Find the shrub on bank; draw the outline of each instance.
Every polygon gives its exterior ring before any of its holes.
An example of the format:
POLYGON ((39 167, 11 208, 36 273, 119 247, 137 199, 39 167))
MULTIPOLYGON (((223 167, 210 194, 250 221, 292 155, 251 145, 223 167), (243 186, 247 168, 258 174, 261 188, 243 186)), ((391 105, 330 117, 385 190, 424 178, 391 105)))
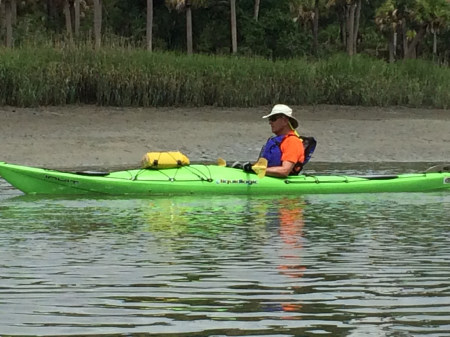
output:
POLYGON ((86 48, 66 49, 24 49, 0 51, 0 104, 18 106, 57 105, 83 103, 116 106, 199 106, 208 105, 246 107, 271 104, 279 102, 295 105, 332 104, 377 106, 400 105, 415 107, 427 107, 446 108, 450 102, 450 78, 449 70, 425 61, 413 60, 392 64, 362 56, 349 57, 345 55, 339 55, 326 59, 312 62, 305 59, 274 61, 256 58, 244 58, 197 55, 189 56, 172 53, 151 53, 141 50, 107 49, 97 52, 86 48))

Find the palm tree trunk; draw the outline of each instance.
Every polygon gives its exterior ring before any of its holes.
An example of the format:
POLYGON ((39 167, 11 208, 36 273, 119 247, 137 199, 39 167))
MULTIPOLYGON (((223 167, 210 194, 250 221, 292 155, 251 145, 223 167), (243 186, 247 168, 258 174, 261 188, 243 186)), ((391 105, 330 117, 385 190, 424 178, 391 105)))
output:
POLYGON ((233 54, 237 53, 237 31, 236 12, 236 0, 230 0, 231 23, 231 27, 232 47, 232 52, 233 54))
POLYGON ((255 0, 254 5, 254 20, 257 21, 258 21, 259 15, 260 4, 260 0, 255 0))
POLYGON ((389 63, 394 63, 395 61, 396 40, 397 39, 396 35, 397 33, 395 32, 394 31, 389 39, 389 63))
POLYGON ((80 0, 74 0, 74 30, 75 36, 79 37, 80 25, 80 0))
POLYGON ((360 0, 358 0, 358 3, 356 9, 356 14, 354 27, 353 46, 353 53, 356 54, 357 52, 357 45, 359 30, 361 13, 362 1, 360 0))
POLYGON ((433 55, 436 56, 437 56, 437 35, 436 31, 433 31, 433 55))
POLYGON ((187 54, 189 55, 193 54, 193 45, 192 26, 192 15, 191 4, 190 0, 186 0, 186 24, 187 44, 187 54))
POLYGON ((312 25, 313 43, 313 54, 317 55, 318 51, 318 41, 319 21, 319 0, 315 0, 314 9, 314 16, 312 25))
POLYGON ((417 54, 416 49, 418 45, 423 39, 426 33, 426 28, 425 26, 421 26, 419 30, 407 47, 407 49, 405 55, 405 59, 407 59, 416 58, 417 54))
POLYGON ((5 15, 6 35, 6 47, 11 48, 13 47, 13 38, 12 17, 12 7, 11 0, 6 0, 5 5, 5 15))
POLYGON ((351 5, 347 5, 347 30, 348 34, 347 39, 347 52, 349 56, 353 56, 354 52, 353 48, 354 36, 354 29, 355 9, 355 4, 349 4, 351 5))
POLYGON ((54 0, 48 0, 46 1, 47 17, 47 28, 51 30, 55 29, 56 25, 56 18, 55 20, 56 14, 56 7, 54 3, 54 0))
POLYGON ((340 36, 341 42, 345 47, 347 44, 347 18, 348 14, 346 9, 345 6, 340 6, 338 13, 340 20, 340 36))
POLYGON ((407 32, 406 21, 406 20, 403 20, 402 25, 402 42, 403 54, 403 58, 407 58, 406 57, 408 50, 407 32))
POLYGON ((5 18, 5 3, 4 1, 0 1, 0 28, 1 30, 5 30, 6 29, 5 18))
POLYGON ((16 0, 11 0, 11 5, 12 21, 12 25, 15 25, 17 22, 17 5, 16 0))
POLYGON ((72 26, 71 13, 69 0, 65 0, 64 3, 64 11, 66 26, 66 31, 70 41, 72 41, 72 36, 73 38, 72 31, 72 26))
POLYGON ((147 10, 146 21, 146 44, 147 50, 151 52, 152 50, 152 37, 153 17, 153 0, 147 0, 147 10))
POLYGON ((95 50, 99 50, 101 46, 101 38, 102 18, 102 0, 94 0, 94 30, 95 46, 95 50))

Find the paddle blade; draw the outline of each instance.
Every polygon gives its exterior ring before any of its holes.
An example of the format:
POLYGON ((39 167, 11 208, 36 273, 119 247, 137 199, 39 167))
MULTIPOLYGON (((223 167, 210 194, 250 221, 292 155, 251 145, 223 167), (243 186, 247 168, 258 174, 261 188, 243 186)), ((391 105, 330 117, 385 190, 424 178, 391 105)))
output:
POLYGON ((256 173, 259 178, 263 178, 265 176, 267 167, 268 164, 267 159, 260 157, 257 162, 252 166, 252 170, 256 173))
POLYGON ((217 161, 217 165, 220 166, 225 167, 226 165, 226 161, 222 158, 218 158, 217 161))

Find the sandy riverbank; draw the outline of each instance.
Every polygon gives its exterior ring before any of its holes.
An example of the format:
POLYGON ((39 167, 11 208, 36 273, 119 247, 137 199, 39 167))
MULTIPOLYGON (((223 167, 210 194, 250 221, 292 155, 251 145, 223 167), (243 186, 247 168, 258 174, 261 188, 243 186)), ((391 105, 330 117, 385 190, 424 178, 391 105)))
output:
MULTIPOLYGON (((230 161, 255 159, 262 145, 271 133, 266 120, 260 117, 270 111, 270 107, 248 108, 216 108, 212 107, 192 108, 124 108, 85 106, 65 106, 61 107, 21 108, 6 107, 0 108, 0 161, 56 168, 81 167, 136 167, 145 151, 181 150, 194 162, 213 162, 220 156, 230 161)), ((413 109, 405 108, 377 108, 330 106, 318 106, 314 107, 294 106, 294 114, 300 121, 299 133, 315 136, 319 143, 313 158, 315 162, 450 162, 450 112, 446 110, 413 109)))

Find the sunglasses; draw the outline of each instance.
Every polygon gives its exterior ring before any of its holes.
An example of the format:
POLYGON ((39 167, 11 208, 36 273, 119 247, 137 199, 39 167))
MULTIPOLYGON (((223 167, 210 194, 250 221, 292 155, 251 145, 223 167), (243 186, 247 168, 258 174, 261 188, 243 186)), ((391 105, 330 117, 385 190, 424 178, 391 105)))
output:
POLYGON ((275 115, 268 118, 269 121, 272 122, 273 122, 283 117, 283 115, 279 114, 280 115, 275 115))

